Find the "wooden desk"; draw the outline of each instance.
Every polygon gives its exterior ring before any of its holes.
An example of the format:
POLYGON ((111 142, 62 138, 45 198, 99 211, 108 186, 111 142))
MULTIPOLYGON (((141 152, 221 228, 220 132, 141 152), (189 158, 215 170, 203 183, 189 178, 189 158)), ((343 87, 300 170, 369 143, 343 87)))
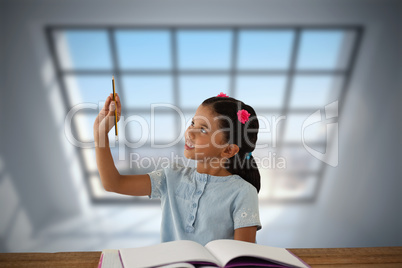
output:
MULTIPOLYGON (((402 267, 402 247, 375 247, 371 248, 328 248, 288 249, 314 268, 323 267, 329 268, 344 267, 356 267, 361 268, 366 267, 370 268, 377 267, 382 267, 391 268, 402 267)), ((70 268, 96 268, 101 254, 101 252, 62 252, 58 253, 0 253, 0 268, 11 267, 50 268, 57 268, 61 267, 70 268)))

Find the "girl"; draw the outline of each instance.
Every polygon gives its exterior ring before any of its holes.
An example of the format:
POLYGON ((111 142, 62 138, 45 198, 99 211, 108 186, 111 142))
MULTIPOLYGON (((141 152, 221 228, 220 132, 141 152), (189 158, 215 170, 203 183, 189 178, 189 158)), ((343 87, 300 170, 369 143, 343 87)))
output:
POLYGON ((197 167, 193 168, 172 164, 167 167, 142 175, 120 175, 113 163, 113 159, 109 148, 108 133, 114 125, 114 111, 117 105, 118 121, 121 115, 121 104, 118 94, 116 98, 116 105, 112 100, 112 94, 107 98, 104 106, 95 120, 94 128, 96 159, 102 183, 106 191, 135 196, 148 196, 152 198, 160 198, 162 207, 161 241, 166 242, 176 240, 192 240, 204 245, 213 240, 220 239, 235 239, 255 243, 257 230, 261 229, 259 215, 257 194, 260 189, 260 175, 253 157, 251 153, 255 148, 259 126, 254 109, 240 101, 221 93, 217 96, 205 100, 197 109, 190 126, 185 132, 185 143, 184 154, 186 158, 196 160, 197 167))

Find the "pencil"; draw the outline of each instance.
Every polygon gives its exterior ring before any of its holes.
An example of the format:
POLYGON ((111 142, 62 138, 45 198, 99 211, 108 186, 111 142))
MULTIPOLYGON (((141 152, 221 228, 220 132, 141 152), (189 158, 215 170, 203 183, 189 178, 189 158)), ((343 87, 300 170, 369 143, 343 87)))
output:
POLYGON ((117 119, 117 104, 115 100, 116 99, 115 96, 116 92, 115 94, 115 83, 114 76, 112 76, 112 80, 113 92, 113 100, 115 103, 115 140, 118 141, 118 136, 117 119))

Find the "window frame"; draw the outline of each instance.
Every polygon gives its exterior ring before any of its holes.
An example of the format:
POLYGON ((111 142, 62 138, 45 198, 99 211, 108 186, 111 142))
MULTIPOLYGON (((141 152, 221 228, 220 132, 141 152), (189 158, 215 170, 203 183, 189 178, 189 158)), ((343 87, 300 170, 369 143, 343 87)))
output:
MULTIPOLYGON (((311 25, 301 26, 297 25, 273 26, 269 25, 247 26, 140 26, 106 26, 93 26, 47 25, 44 29, 50 54, 56 71, 58 83, 60 87, 65 106, 69 109, 72 107, 67 94, 67 87, 64 82, 64 75, 80 75, 93 74, 114 75, 117 84, 123 87, 122 74, 154 75, 167 74, 172 76, 173 104, 179 106, 179 76, 185 74, 203 75, 208 74, 220 74, 229 75, 229 96, 236 96, 236 75, 243 74, 276 75, 281 74, 286 76, 285 93, 282 107, 275 108, 258 109, 265 113, 277 113, 286 117, 290 114, 296 114, 311 113, 317 110, 316 108, 296 108, 289 107, 290 99, 293 89, 293 85, 296 75, 339 75, 344 77, 338 100, 338 118, 341 117, 343 104, 347 93, 363 37, 364 27, 360 25, 338 25, 329 26, 311 25), (213 70, 178 70, 177 33, 181 30, 191 31, 206 30, 231 30, 233 33, 231 63, 230 70, 221 71, 213 70), (159 70, 121 70, 119 66, 115 34, 117 30, 162 30, 169 31, 171 47, 172 67, 169 71, 159 70), (285 70, 281 69, 275 69, 248 71, 236 69, 238 49, 239 32, 244 30, 290 30, 294 32, 294 38, 291 51, 289 68, 285 70), (97 70, 62 70, 53 35, 55 31, 72 30, 100 30, 107 30, 109 42, 112 58, 112 69, 107 71, 97 70), (331 30, 352 31, 355 35, 354 43, 352 43, 350 56, 347 61, 346 68, 338 70, 322 70, 318 69, 302 70, 297 70, 296 65, 302 32, 309 30, 331 30)), ((99 198, 95 196, 89 181, 90 177, 99 173, 87 171, 84 163, 82 169, 91 200, 93 204, 108 204, 112 203, 127 204, 155 204, 160 202, 142 197, 119 198, 105 197, 99 198)), ((327 164, 322 162, 317 172, 313 172, 317 179, 313 195, 307 198, 275 198, 271 196, 260 201, 264 203, 278 203, 282 204, 303 203, 312 203, 317 199, 321 186, 323 177, 327 169, 327 164)), ((280 155, 281 148, 299 146, 300 142, 285 142, 279 138, 277 155, 280 155)), ((150 109, 130 109, 123 106, 122 114, 151 113, 150 109)), ((77 152, 81 163, 85 162, 83 149, 76 147, 77 152)), ((286 124, 280 124, 278 136, 282 137, 286 130, 286 124)), ((73 135, 77 137, 77 127, 74 123, 71 127, 73 135)), ((184 145, 182 141, 174 146, 176 150, 181 150, 184 145)), ((194 113, 193 109, 183 108, 182 113, 194 113)), ((331 133, 330 146, 334 144, 333 132, 331 133)), ((120 88, 119 93, 124 100, 124 90, 120 88)), ((320 146, 326 146, 325 141, 313 145, 320 146)), ((309 172, 301 171, 295 174, 309 174, 309 172)), ((97 111, 89 111, 90 114, 97 114, 97 111)))

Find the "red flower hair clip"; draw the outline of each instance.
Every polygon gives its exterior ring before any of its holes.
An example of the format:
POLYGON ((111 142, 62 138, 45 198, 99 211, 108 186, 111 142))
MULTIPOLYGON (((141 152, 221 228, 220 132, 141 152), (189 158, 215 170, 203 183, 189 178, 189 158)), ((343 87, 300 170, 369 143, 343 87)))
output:
POLYGON ((222 92, 221 93, 216 96, 218 97, 229 97, 229 96, 222 92))
POLYGON ((245 124, 245 122, 249 121, 249 116, 252 115, 245 110, 243 109, 237 112, 238 120, 243 124, 245 124))

